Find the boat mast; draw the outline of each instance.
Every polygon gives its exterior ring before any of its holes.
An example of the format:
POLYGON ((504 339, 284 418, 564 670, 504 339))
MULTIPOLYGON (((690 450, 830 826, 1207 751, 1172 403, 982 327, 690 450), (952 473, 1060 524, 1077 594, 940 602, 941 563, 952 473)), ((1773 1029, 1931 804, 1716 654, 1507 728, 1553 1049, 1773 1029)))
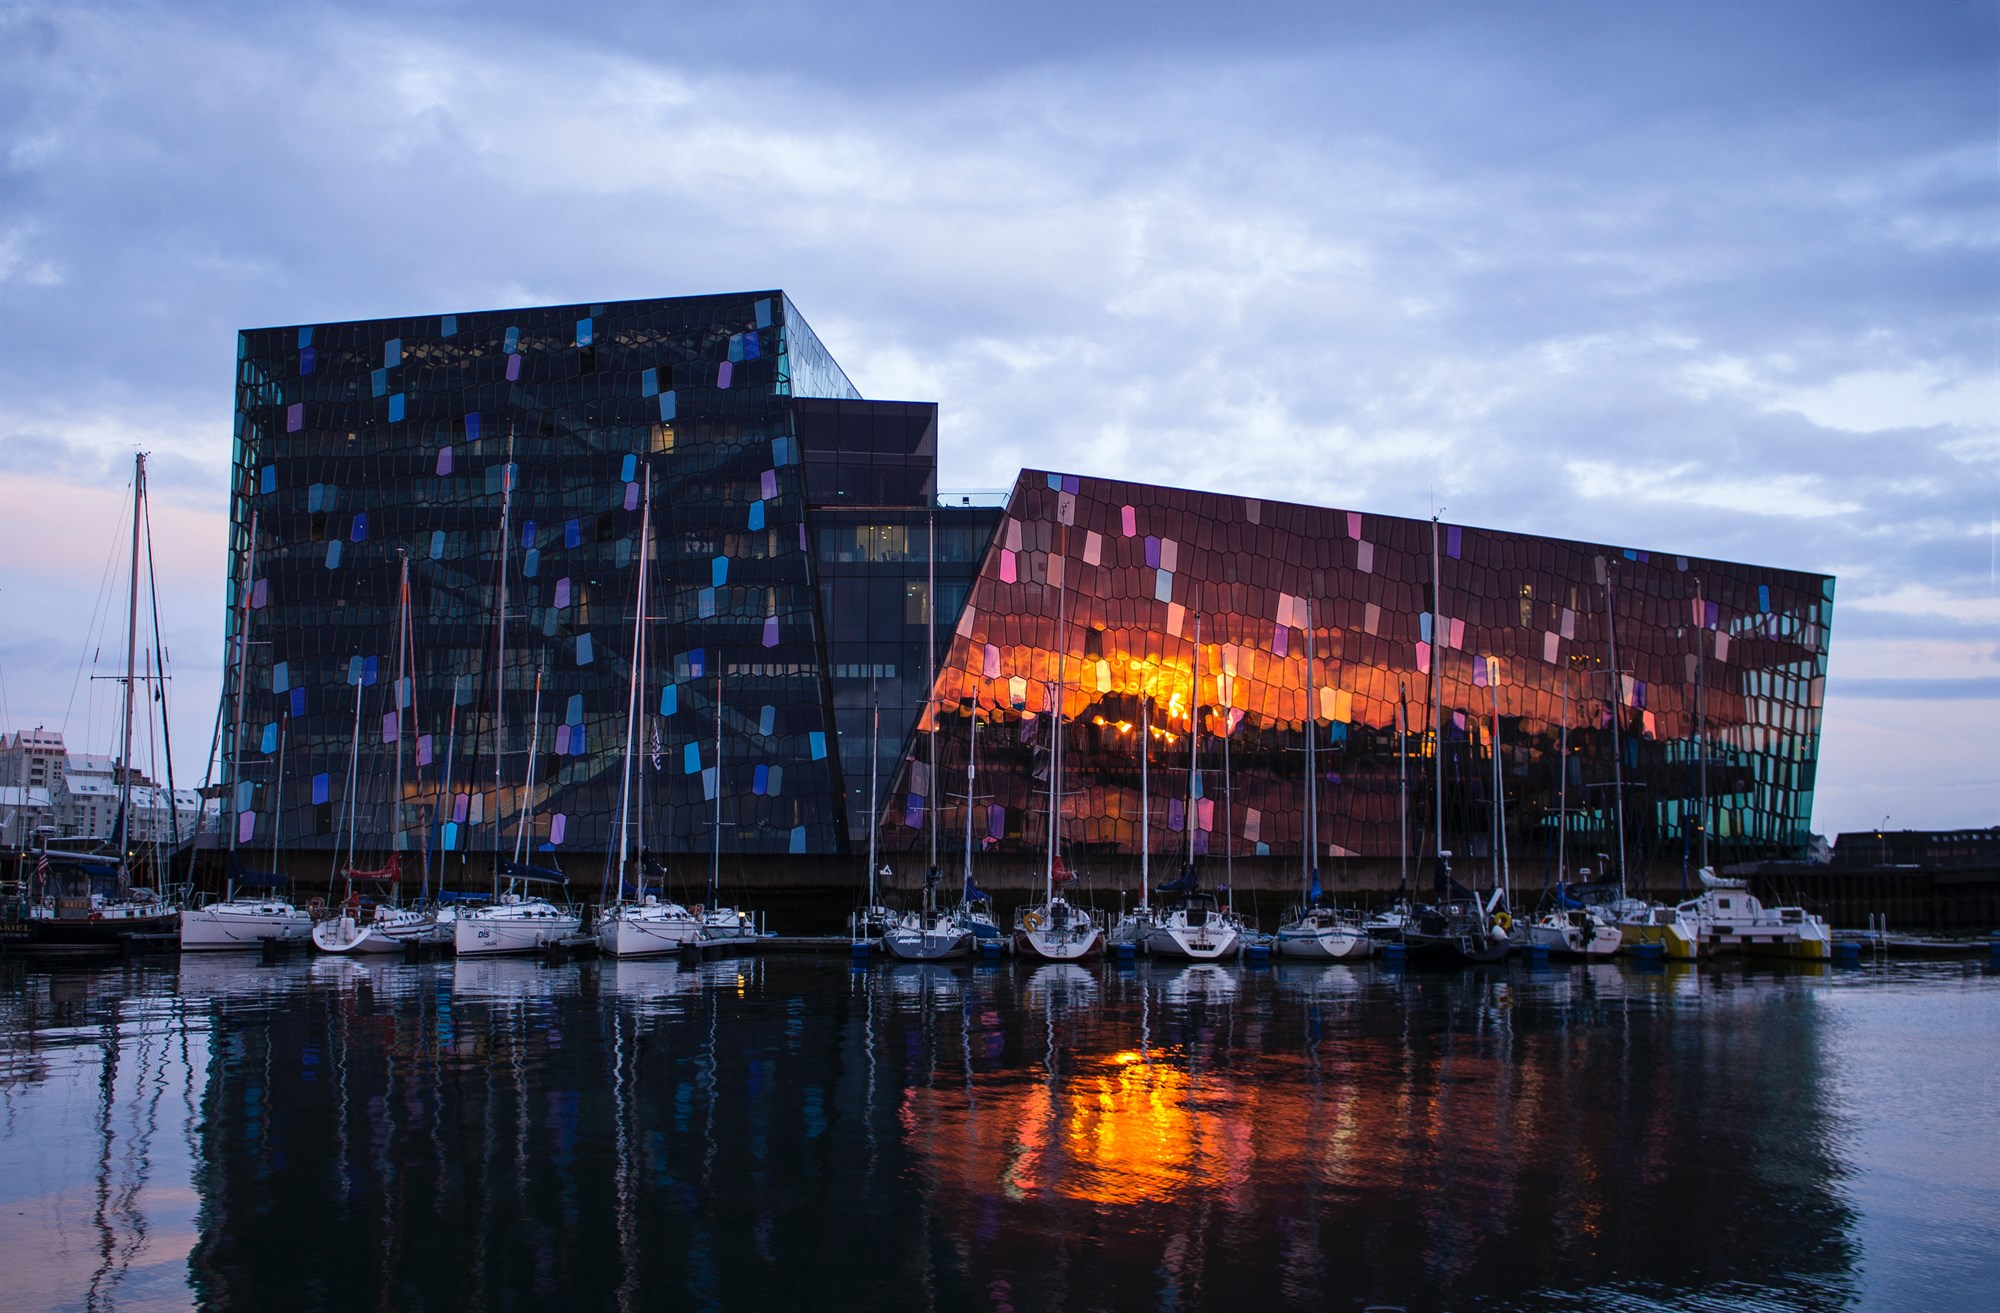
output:
POLYGON ((1605 596, 1611 669, 1612 717, 1614 755, 1614 813, 1617 830, 1616 841, 1619 897, 1622 902, 1627 895, 1627 887, 1622 774, 1623 757, 1622 742, 1622 719, 1624 700, 1622 677, 1618 668, 1615 628, 1615 614, 1610 567, 1607 561, 1605 573, 1605 596))
MULTIPOLYGON (((455 814, 455 809, 449 812, 446 807, 451 800, 450 790, 455 766, 456 721, 461 677, 455 675, 450 710, 448 715, 447 756, 444 769, 434 794, 433 821, 433 843, 442 838, 442 825, 450 823, 440 818, 455 814)), ((439 875, 439 903, 443 903, 446 864, 441 855, 439 875)), ((455 844, 461 854, 464 848, 455 844)))
POLYGON ((1504 774, 1501 757, 1501 723, 1498 690, 1500 668, 1498 658, 1488 657, 1488 683, 1493 705, 1492 738, 1491 748, 1494 800, 1495 861, 1496 887, 1504 891, 1506 904, 1511 908, 1511 877, 1504 811, 1504 774))
POLYGON ((1148 909, 1150 899, 1149 856, 1150 852, 1150 811, 1149 788, 1150 734, 1150 711, 1152 703, 1152 691, 1145 690, 1141 711, 1141 851, 1141 893, 1140 910, 1148 909))
POLYGON ((1407 742, 1408 726, 1406 685, 1399 680, 1399 699, 1397 715, 1399 782, 1399 896, 1406 899, 1408 891, 1409 825, 1407 760, 1407 742))
POLYGON ((1442 781, 1444 746, 1442 695, 1442 655, 1444 622, 1441 606, 1441 569, 1438 542, 1439 509, 1432 517, 1431 544, 1433 584, 1432 597, 1430 660, 1430 676, 1434 716, 1433 776, 1434 780, 1434 851, 1436 892, 1441 897, 1447 892, 1445 854, 1443 847, 1442 781))
POLYGON ((141 532, 140 526, 145 496, 145 453, 135 453, 135 469, 128 620, 127 664, 121 742, 121 778, 118 844, 119 864, 119 892, 122 897, 131 877, 128 867, 130 823, 132 724, 137 673, 136 658, 139 563, 141 532))
POLYGON ((924 614, 926 626, 926 681, 923 713, 928 722, 927 735, 929 778, 926 816, 929 853, 927 873, 927 890, 930 876, 938 869, 938 804, 937 733, 935 695, 936 671, 935 580, 935 496, 927 516, 927 575, 924 614))
POLYGON ((248 643, 247 630, 251 589, 253 585, 258 513, 253 508, 239 589, 238 620, 236 630, 237 654, 234 724, 232 736, 230 831, 228 838, 229 869, 227 873, 226 898, 234 898, 235 853, 239 842, 240 820, 238 813, 241 799, 241 753, 244 725, 248 643))
POLYGON ((504 729, 505 627, 511 531, 511 503, 514 476, 513 457, 514 438, 510 430, 506 463, 502 470, 502 499, 500 533, 500 556, 497 586, 494 724, 494 772, 493 814, 491 818, 493 851, 493 897, 499 898, 502 831, 500 811, 504 786, 504 729))
MULTIPOLYGON (((407 551, 399 548, 399 599, 397 651, 397 670, 390 700, 395 717, 397 733, 392 802, 392 852, 399 853, 403 848, 403 781, 404 747, 403 720, 405 679, 410 638, 409 563, 407 551)), ((400 864, 398 864, 395 897, 400 903, 400 864)))
POLYGON ((624 901, 624 876, 627 864, 632 792, 632 760, 638 701, 639 674, 642 661, 642 639, 645 623, 647 564, 647 546, 650 536, 651 465, 648 465, 643 496, 642 520, 640 531, 639 560, 631 668, 628 679, 628 708, 621 777, 616 902, 624 901))
MULTIPOLYGON (((1699 863, 1701 869, 1706 870, 1709 865, 1709 798, 1706 767, 1704 674, 1706 641, 1702 636, 1706 626, 1706 612, 1701 582, 1696 578, 1696 593, 1698 613, 1695 633, 1696 647, 1695 742, 1698 765, 1699 802, 1698 807, 1699 863)), ((1685 878, 1682 893, 1687 893, 1685 878)))
POLYGON ((1305 734, 1305 795, 1304 842, 1302 846, 1301 901, 1302 910, 1309 910, 1312 901, 1311 882, 1312 865, 1317 854, 1316 745, 1317 730, 1315 695, 1314 646, 1312 639, 1310 601, 1301 601, 1306 608, 1304 637, 1306 649, 1306 705, 1302 724, 1305 734))
MULTIPOLYGON (((976 746, 979 720, 975 709, 970 718, 970 735, 968 753, 964 848, 963 890, 968 891, 972 889, 972 867, 973 845, 972 838, 974 798, 976 794, 976 746)), ((962 901, 968 896, 962 892, 962 901)))
POLYGON ((1192 634, 1191 657, 1190 730, 1189 735, 1190 747, 1186 828, 1188 837, 1187 862, 1190 869, 1195 865, 1195 840, 1198 824, 1198 805, 1200 789, 1198 760, 1200 701, 1200 614, 1195 614, 1192 634))
POLYGON ((543 666, 538 662, 531 711, 531 734, 521 796, 517 814, 517 824, 513 855, 514 862, 522 861, 526 827, 529 821, 532 808, 536 761, 539 739, 539 710, 543 677, 543 666))
POLYGON ((707 906, 712 910, 715 906, 719 887, 720 832, 722 825, 723 774, 722 769, 723 666, 719 649, 716 655, 717 672, 715 683, 715 773, 711 855, 708 886, 707 906))
MULTIPOLYGON (((277 774, 274 786, 274 804, 271 811, 272 820, 271 871, 275 877, 279 852, 282 809, 277 803, 281 798, 284 780, 285 758, 289 726, 289 709, 281 717, 278 749, 277 774)), ((233 899, 233 878, 229 894, 233 899)))
POLYGON ((1067 493, 1057 492, 1057 517, 1062 529, 1058 553, 1051 559, 1050 567, 1057 574, 1058 608, 1055 641, 1058 645, 1057 677, 1049 698, 1049 709, 1052 721, 1048 850, 1045 871, 1045 900, 1052 901, 1054 897, 1054 866, 1058 857, 1059 841, 1062 769, 1063 709, 1063 689, 1066 676, 1067 639, 1066 629, 1067 531, 1073 518, 1074 502, 1067 493))
MULTIPOLYGON (((350 760, 345 801, 346 807, 348 890, 352 892, 355 851, 355 836, 358 825, 357 795, 358 791, 358 751, 363 691, 365 684, 362 672, 357 670, 354 676, 355 700, 350 752, 350 760)), ((339 859, 338 838, 335 847, 336 864, 339 859)))
POLYGON ((1562 689, 1562 717, 1560 733, 1559 817, 1557 867, 1557 883, 1559 887, 1566 879, 1567 806, 1566 802, 1569 754, 1568 750, 1570 677, 1565 673, 1562 689))
POLYGON ((870 768, 868 822, 868 908, 872 909, 877 902, 876 880, 879 826, 878 796, 879 774, 879 740, 880 718, 878 682, 871 677, 871 703, 870 768))

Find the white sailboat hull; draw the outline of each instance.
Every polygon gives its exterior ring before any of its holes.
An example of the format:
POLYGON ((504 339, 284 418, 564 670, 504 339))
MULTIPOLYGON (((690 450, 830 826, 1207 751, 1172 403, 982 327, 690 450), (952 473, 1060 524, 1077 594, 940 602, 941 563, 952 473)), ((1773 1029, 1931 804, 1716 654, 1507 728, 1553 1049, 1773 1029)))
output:
POLYGON ((1103 944, 1102 930, 1093 925, 1080 932, 1072 928, 1057 929, 1050 926, 1034 930, 1016 929, 1013 942, 1017 952, 1047 961, 1066 962, 1081 960, 1101 951, 1103 944))
POLYGON ((1280 956, 1308 960, 1357 960, 1373 954, 1373 942, 1366 933, 1347 927, 1280 927, 1275 938, 1275 949, 1280 956))
POLYGON ((580 926, 580 918, 546 903, 520 903, 486 908, 459 916, 454 923, 455 952, 462 957, 537 952, 556 940, 575 934, 580 926))
POLYGON ((1240 934, 1234 925, 1213 923, 1193 928, 1166 923, 1155 927, 1145 940, 1149 953, 1160 956, 1177 957, 1198 961, 1216 960, 1236 951, 1240 934))
POLYGON ((267 939, 302 941, 312 932, 311 917, 288 903, 233 901, 184 910, 179 921, 180 944, 183 951, 204 951, 257 948, 267 939))
POLYGON ((644 909, 626 908, 615 914, 607 914, 599 923, 596 933, 602 951, 617 958, 629 958, 664 955, 678 952, 683 946, 697 942, 700 932, 700 924, 685 911, 677 908, 644 909), (658 915, 647 914, 657 909, 658 915))
POLYGON ((343 915, 323 920, 312 928, 312 940, 315 947, 322 952, 351 956, 401 952, 402 946, 379 931, 376 926, 359 924, 354 917, 343 915))

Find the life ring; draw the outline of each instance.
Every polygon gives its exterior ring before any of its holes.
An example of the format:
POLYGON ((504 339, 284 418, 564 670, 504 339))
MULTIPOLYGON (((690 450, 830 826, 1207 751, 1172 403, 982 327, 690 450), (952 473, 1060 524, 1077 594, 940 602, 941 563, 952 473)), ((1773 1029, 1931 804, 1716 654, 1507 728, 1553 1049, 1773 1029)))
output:
POLYGON ((316 896, 309 900, 307 907, 308 913, 316 919, 326 910, 326 904, 324 899, 316 896))
POLYGON ((1030 911, 1024 915, 1022 922, 1024 929, 1031 932, 1039 930, 1043 923, 1043 918, 1039 912, 1030 911))
POLYGON ((1512 932, 1513 920, 1510 913, 1503 911, 1496 914, 1493 919, 1494 925, 1504 933, 1512 932))

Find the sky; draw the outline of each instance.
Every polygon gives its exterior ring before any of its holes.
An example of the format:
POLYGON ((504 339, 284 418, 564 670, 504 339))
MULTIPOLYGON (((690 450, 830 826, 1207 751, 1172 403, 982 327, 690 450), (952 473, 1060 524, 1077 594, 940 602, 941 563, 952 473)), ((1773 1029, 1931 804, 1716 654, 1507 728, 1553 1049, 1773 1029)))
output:
POLYGON ((178 772, 200 774, 219 688, 235 332, 247 326, 784 287, 865 396, 939 403, 943 487, 1004 489, 1022 465, 1414 516, 1837 575, 1815 830, 2000 825, 2000 3, 1352 4, 231 4, 0 4, 0 728, 61 727, 74 750, 110 751, 122 650, 113 580, 134 450, 146 450, 178 772))

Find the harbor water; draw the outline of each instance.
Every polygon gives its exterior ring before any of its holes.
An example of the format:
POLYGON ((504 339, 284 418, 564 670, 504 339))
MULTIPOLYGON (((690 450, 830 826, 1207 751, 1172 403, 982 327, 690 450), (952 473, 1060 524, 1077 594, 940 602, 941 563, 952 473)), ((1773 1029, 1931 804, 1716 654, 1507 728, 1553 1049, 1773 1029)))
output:
POLYGON ((2000 980, 1987 960, 1838 969, 1616 964, 1425 972, 1382 965, 877 965, 786 955, 704 962, 280 962, 210 956, 154 965, 0 965, 0 1306, 10 1309, 844 1309, 896 1310, 1343 1309, 1992 1309, 2000 1281, 2000 980))

